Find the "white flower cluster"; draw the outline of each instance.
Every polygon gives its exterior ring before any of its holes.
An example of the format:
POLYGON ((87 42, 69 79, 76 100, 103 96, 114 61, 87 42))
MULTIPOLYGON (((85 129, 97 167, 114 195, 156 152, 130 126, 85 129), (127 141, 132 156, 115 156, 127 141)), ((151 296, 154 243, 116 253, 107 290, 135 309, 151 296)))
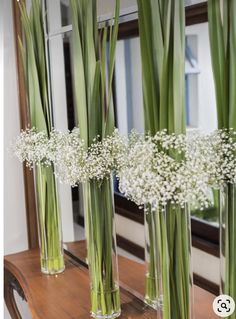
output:
POLYGON ((206 176, 208 184, 214 188, 218 188, 227 183, 236 183, 236 131, 232 129, 221 129, 207 135, 193 134, 190 138, 188 146, 188 155, 193 164, 197 166, 199 170, 206 176))
POLYGON ((45 163, 46 165, 47 161, 47 147, 48 137, 46 133, 47 132, 37 132, 34 128, 32 129, 27 129, 24 131, 22 130, 20 134, 16 139, 13 146, 12 145, 14 154, 18 157, 18 158, 21 162, 25 162, 28 167, 32 168, 34 164, 45 163))
POLYGON ((118 173, 120 191, 128 198, 133 201, 138 205, 143 205, 150 204, 154 207, 165 206, 168 202, 184 206, 188 201, 198 206, 205 207, 209 205, 209 198, 208 187, 206 183, 206 177, 202 178, 198 169, 184 154, 187 149, 187 143, 186 136, 182 134, 178 135, 172 134, 170 135, 164 130, 157 133, 154 137, 148 136, 144 136, 132 133, 130 137, 130 144, 127 150, 126 160, 123 166, 118 173))
POLYGON ((80 137, 79 129, 75 128, 72 132, 67 132, 63 133, 53 129, 49 138, 45 132, 38 132, 34 129, 23 130, 17 138, 14 147, 14 152, 21 162, 25 161, 28 167, 32 167, 39 164, 47 165, 54 164, 55 170, 55 174, 61 182, 74 186, 92 179, 101 180, 105 178, 110 178, 110 174, 121 166, 125 156, 127 145, 127 140, 123 137, 119 135, 118 130, 114 130, 113 134, 99 141, 99 137, 95 139, 93 144, 86 150, 84 142, 80 137))
POLYGON ((23 131, 16 140, 14 148, 15 155, 22 161, 26 161, 29 167, 39 164, 49 165, 53 162, 55 169, 55 173, 59 180, 72 186, 94 179, 99 180, 110 177, 111 172, 116 172, 119 182, 120 191, 128 198, 139 205, 150 204, 154 207, 167 205, 168 202, 184 206, 187 202, 201 208, 209 206, 210 202, 210 194, 209 187, 220 187, 223 183, 236 183, 236 132, 232 130, 220 130, 208 135, 204 135, 193 133, 187 138, 185 134, 167 134, 167 130, 158 131, 154 137, 142 135, 132 132, 129 139, 122 137, 116 129, 112 135, 102 139, 96 138, 87 150, 84 143, 80 136, 79 128, 65 133, 53 130, 49 137, 43 132, 38 132, 34 129, 23 131))
POLYGON ((59 181, 70 185, 75 186, 81 182, 85 182, 87 179, 87 174, 88 176, 86 161, 87 155, 84 142, 80 137, 79 129, 76 128, 70 132, 62 132, 55 130, 51 131, 50 138, 48 141, 48 150, 47 157, 50 161, 54 163, 55 174, 59 181))

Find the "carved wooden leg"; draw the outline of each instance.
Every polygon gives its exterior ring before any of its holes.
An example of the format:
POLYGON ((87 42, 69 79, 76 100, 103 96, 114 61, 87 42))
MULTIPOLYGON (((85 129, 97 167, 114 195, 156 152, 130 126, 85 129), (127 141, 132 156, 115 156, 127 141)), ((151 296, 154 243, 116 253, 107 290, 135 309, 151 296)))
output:
POLYGON ((23 292, 14 276, 8 271, 5 268, 4 270, 4 299, 7 307, 12 319, 22 319, 22 318, 17 307, 14 296, 14 290, 15 290, 19 293, 22 298, 24 298, 24 296, 23 292))

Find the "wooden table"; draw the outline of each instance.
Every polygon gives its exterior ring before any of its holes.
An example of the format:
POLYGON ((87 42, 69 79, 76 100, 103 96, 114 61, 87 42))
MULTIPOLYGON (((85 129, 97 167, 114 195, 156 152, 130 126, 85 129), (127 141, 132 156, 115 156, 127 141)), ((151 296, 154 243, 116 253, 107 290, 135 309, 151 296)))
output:
MULTIPOLYGON (((80 265, 66 255, 66 269, 64 273, 56 276, 43 275, 40 271, 39 254, 39 250, 28 250, 28 251, 6 256, 4 259, 4 271, 5 275, 4 292, 5 301, 12 318, 15 319, 20 319, 21 317, 14 300, 13 290, 16 289, 21 296, 25 298, 29 306, 33 319, 89 319, 90 306, 89 281, 88 271, 85 267, 80 265)), ((119 268, 121 291, 122 312, 121 319, 145 318, 147 319, 158 318, 155 311, 143 303, 142 298, 144 287, 144 265, 130 260, 124 257, 119 257, 119 268)), ((208 319, 219 318, 213 314, 212 303, 214 296, 198 287, 194 287, 195 299, 195 319, 208 319)), ((85 254, 83 245, 78 248, 85 254)), ((175 319, 185 319, 183 318, 172 318, 175 319)))

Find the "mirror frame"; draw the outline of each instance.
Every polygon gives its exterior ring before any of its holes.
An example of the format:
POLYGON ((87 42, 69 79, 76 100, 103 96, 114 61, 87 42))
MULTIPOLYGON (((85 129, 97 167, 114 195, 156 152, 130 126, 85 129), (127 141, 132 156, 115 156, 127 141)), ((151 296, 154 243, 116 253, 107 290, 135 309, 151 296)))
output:
MULTIPOLYGON (((23 129, 28 126, 29 120, 29 111, 27 106, 26 87, 25 89, 23 67, 20 56, 20 52, 18 36, 22 39, 23 35, 21 23, 19 6, 17 0, 12 0, 15 46, 18 81, 19 110, 20 116, 20 125, 23 129)), ((192 217, 191 221, 192 227, 192 242, 194 247, 214 256, 219 257, 219 228, 209 224, 196 218, 192 217)), ((34 178, 32 170, 28 170, 23 164, 23 171, 25 194, 26 214, 28 237, 28 243, 29 249, 38 247, 38 233, 37 226, 36 203, 34 188, 34 178)), ((137 206, 119 193, 115 192, 115 205, 116 213, 122 216, 140 224, 144 224, 144 214, 137 206)), ((207 1, 197 4, 185 7, 186 17, 186 26, 207 22, 208 18, 207 1)), ((138 19, 120 23, 119 27, 118 36, 119 40, 137 36, 139 35, 138 24, 138 19)), ((117 234, 117 242, 118 246, 135 255, 141 259, 144 259, 144 249, 136 244, 117 234)), ((197 285, 209 291, 217 294, 219 290, 218 286, 199 276, 194 276, 194 280, 197 285)), ((84 226, 83 218, 81 218, 79 224, 84 226)), ((20 1, 25 2, 25 0, 20 1)))

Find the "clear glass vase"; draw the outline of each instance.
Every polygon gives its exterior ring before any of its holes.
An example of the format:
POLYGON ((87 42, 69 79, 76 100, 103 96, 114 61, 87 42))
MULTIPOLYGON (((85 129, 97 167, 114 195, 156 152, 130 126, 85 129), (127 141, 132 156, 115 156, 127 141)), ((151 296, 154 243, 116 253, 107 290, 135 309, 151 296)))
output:
POLYGON ((35 179, 36 189, 38 229, 40 249, 41 271, 46 274, 54 275, 63 272, 65 268, 64 260, 62 236, 61 219, 58 199, 58 195, 56 183, 53 166, 37 165, 35 168, 35 179))
POLYGON ((146 205, 144 211, 144 215, 145 237, 145 261, 146 265, 145 284, 145 297, 144 299, 145 303, 149 305, 155 309, 157 309, 157 293, 156 284, 157 268, 159 268, 156 263, 157 261, 155 257, 155 253, 157 237, 156 228, 152 226, 155 225, 157 216, 156 212, 152 212, 152 208, 151 205, 146 205))
POLYGON ((87 246, 88 262, 90 274, 91 292, 91 316, 94 318, 118 318, 121 312, 120 305, 120 296, 118 280, 118 271, 116 247, 116 241, 114 217, 114 209, 113 188, 112 179, 105 179, 101 181, 91 181, 83 184, 83 197, 85 217, 85 223, 87 246))
MULTIPOLYGON (((236 302, 236 184, 228 184, 221 188, 220 193, 220 250, 221 272, 221 284, 220 286, 221 294, 225 294, 231 296, 236 302)), ((234 314, 227 318, 236 319, 236 311, 234 314)))
POLYGON ((156 268, 155 272, 157 300, 157 307, 161 318, 166 319, 177 319, 181 318, 188 319, 193 319, 193 280, 191 262, 191 229, 190 210, 188 204, 183 208, 177 205, 168 204, 167 206, 157 209, 150 209, 150 214, 152 214, 152 221, 150 226, 154 241, 154 255, 156 268))

